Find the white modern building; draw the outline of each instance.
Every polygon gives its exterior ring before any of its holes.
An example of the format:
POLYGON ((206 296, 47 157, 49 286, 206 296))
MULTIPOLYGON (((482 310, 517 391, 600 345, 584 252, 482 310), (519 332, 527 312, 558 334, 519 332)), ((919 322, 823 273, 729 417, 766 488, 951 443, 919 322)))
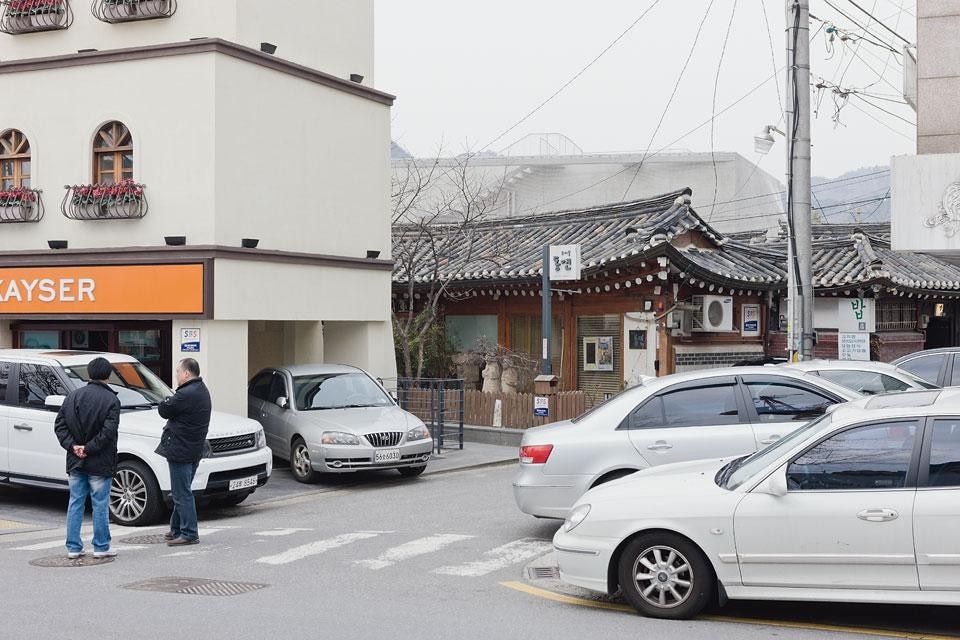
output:
POLYGON ((753 161, 733 152, 658 151, 649 153, 587 153, 563 134, 530 134, 498 154, 487 153, 445 158, 393 159, 394 180, 402 182, 415 164, 426 174, 436 162, 439 169, 431 186, 432 197, 439 200, 451 192, 455 182, 466 183, 470 190, 489 199, 486 208, 488 217, 526 217, 540 213, 582 209, 654 197, 682 186, 691 188, 698 203, 698 213, 715 228, 726 233, 761 229, 776 230, 784 212, 783 185, 753 161))
POLYGON ((139 357, 169 381, 175 361, 188 354, 199 359, 218 409, 246 413, 246 382, 257 369, 275 363, 338 362, 359 365, 384 378, 396 375, 390 313, 389 126, 393 96, 373 88, 373 0, 95 0, 1 0, 0 9, 0 205, 0 346, 123 351, 139 357))

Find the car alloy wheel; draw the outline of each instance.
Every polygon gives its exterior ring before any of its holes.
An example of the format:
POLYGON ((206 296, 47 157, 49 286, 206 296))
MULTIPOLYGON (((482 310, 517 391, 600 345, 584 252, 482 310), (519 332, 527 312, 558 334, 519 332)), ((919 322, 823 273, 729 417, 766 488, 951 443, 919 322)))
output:
POLYGON ((290 462, 292 472, 296 480, 303 483, 309 483, 315 480, 317 475, 313 468, 310 457, 310 452, 308 447, 302 438, 298 437, 293 440, 291 449, 290 462))
POLYGON ((141 516, 146 506, 148 497, 146 485, 142 478, 131 469, 123 469, 116 473, 110 494, 110 509, 119 520, 126 521, 133 521, 141 516))
POLYGON ((675 549, 665 546, 655 546, 647 549, 640 554, 634 564, 633 573, 637 589, 643 599, 651 605, 664 609, 670 609, 680 606, 690 598, 694 577, 693 568, 685 556, 675 549))

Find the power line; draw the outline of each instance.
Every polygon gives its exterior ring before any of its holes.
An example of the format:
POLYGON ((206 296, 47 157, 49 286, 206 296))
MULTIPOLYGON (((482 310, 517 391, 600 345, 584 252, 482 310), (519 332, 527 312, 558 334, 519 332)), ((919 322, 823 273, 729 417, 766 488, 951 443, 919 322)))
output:
POLYGON ((577 80, 634 29, 656 6, 660 4, 661 0, 654 0, 650 6, 594 58, 549 97, 511 126, 481 148, 478 152, 485 150, 506 136, 553 100, 577 80))
MULTIPOLYGON (((889 27, 880 20, 867 11, 859 4, 854 0, 848 0, 848 2, 867 15, 880 26, 901 40, 907 45, 911 45, 912 43, 895 31, 889 27)), ((875 5, 874 10, 875 12, 875 5)))
POLYGON ((917 127, 916 123, 909 120, 880 106, 875 104, 858 93, 850 94, 871 106, 914 127, 917 127))
POLYGON ((715 0, 710 0, 704 13, 697 30, 689 52, 662 113, 655 129, 651 137, 643 156, 638 164, 637 168, 627 187, 621 200, 626 200, 628 194, 634 183, 654 141, 661 128, 665 118, 674 99, 697 46, 705 23, 714 4, 715 0))
MULTIPOLYGON (((767 31, 769 47, 770 49, 772 65, 776 73, 777 68, 775 48, 774 48, 772 32, 767 11, 765 2, 762 1, 758 3, 761 7, 764 20, 767 31)), ((781 113, 784 111, 784 103, 780 88, 779 80, 776 84, 777 95, 781 113)), ((816 33, 812 36, 815 37, 816 33)), ((821 24, 821 30, 823 27, 821 24)))
POLYGON ((910 141, 914 141, 914 137, 903 133, 882 121, 869 112, 862 108, 856 102, 849 102, 850 105, 893 133, 910 141))
POLYGON ((713 197, 708 222, 712 219, 713 213, 715 207, 719 189, 719 175, 716 157, 715 136, 716 102, 721 72, 724 58, 737 9, 738 1, 734 0, 730 17, 722 45, 720 56, 718 61, 714 84, 711 108, 711 123, 710 128, 711 150, 711 157, 715 181, 713 197))
MULTIPOLYGON (((882 39, 866 27, 862 25, 848 14, 842 10, 829 0, 824 0, 825 3, 839 13, 865 33, 871 35, 874 39, 883 41, 882 39)), ((885 48, 893 51, 898 55, 903 55, 888 45, 881 45, 885 48)))

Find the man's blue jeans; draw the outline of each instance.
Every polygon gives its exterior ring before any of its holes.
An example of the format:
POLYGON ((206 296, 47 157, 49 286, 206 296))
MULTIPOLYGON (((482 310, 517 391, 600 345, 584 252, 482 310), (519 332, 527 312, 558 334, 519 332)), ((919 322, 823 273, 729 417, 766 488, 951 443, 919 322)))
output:
POLYGON ((170 531, 177 537, 181 537, 192 541, 199 539, 197 514, 195 500, 191 488, 198 465, 194 463, 176 463, 168 461, 168 465, 171 482, 171 496, 173 504, 173 509, 170 522, 170 531))
POLYGON ((80 471, 74 471, 69 474, 70 496, 67 515, 67 534, 66 545, 68 552, 78 553, 83 551, 83 542, 81 538, 81 527, 83 522, 86 500, 89 495, 92 505, 93 529, 93 547, 96 552, 106 551, 110 549, 111 537, 109 527, 109 499, 112 482, 112 477, 93 476, 80 471))

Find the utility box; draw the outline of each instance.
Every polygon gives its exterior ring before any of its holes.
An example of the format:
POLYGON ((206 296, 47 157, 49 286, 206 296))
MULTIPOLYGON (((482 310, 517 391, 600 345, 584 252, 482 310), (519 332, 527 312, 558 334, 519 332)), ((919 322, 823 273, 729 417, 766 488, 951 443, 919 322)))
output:
POLYGON ((556 395, 559 390, 559 378, 554 375, 539 375, 534 379, 535 387, 535 394, 541 396, 556 395))

